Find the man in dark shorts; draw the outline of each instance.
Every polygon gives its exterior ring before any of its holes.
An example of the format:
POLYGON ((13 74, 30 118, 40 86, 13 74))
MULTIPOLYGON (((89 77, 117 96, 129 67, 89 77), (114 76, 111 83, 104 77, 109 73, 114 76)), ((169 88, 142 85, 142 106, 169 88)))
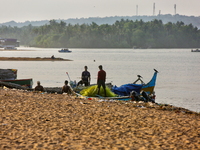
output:
POLYGON ((69 81, 65 80, 65 84, 62 88, 62 93, 72 94, 70 93, 72 93, 70 87, 68 86, 68 82, 69 81))
POLYGON ((40 81, 37 81, 37 85, 34 90, 35 91, 39 91, 43 92, 44 90, 43 86, 40 85, 40 81))
POLYGON ((83 71, 81 77, 81 81, 78 82, 77 86, 81 84, 82 86, 84 84, 86 86, 90 85, 91 75, 90 77, 90 72, 87 71, 88 67, 87 69, 87 66, 84 67, 85 71, 83 71))
POLYGON ((106 89, 105 85, 106 77, 106 73, 103 69, 102 65, 100 65, 99 68, 100 72, 99 70, 97 78, 98 92, 98 96, 100 91, 101 86, 102 86, 104 90, 105 96, 106 98, 106 89))

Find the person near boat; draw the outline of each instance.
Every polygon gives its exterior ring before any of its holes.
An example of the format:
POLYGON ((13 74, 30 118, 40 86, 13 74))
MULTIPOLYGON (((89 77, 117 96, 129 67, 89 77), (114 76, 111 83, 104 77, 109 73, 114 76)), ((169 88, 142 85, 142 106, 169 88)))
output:
POLYGON ((39 91, 43 92, 44 90, 43 86, 40 84, 40 81, 37 81, 37 85, 34 89, 35 91, 39 91))
POLYGON ((81 85, 79 84, 83 85, 84 83, 85 86, 89 86, 90 84, 91 76, 89 71, 87 69, 89 68, 86 66, 83 68, 86 69, 82 72, 81 79, 78 83, 77 86, 81 85))
POLYGON ((62 87, 62 91, 60 92, 70 94, 72 93, 71 90, 70 86, 68 84, 68 80, 65 80, 64 84, 66 84, 62 87))
POLYGON ((106 98, 106 89, 105 85, 106 77, 106 73, 103 69, 102 65, 100 65, 99 68, 100 72, 99 70, 97 77, 98 92, 97 94, 99 95, 100 90, 101 86, 102 86, 104 90, 105 96, 106 98))

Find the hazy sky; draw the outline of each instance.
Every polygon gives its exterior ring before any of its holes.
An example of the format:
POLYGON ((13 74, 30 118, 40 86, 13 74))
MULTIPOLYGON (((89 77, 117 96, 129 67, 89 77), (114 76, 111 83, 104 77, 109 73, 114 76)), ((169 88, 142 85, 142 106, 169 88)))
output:
POLYGON ((192 16, 200 16, 200 0, 0 0, 1 7, 0 22, 1 23, 7 22, 12 20, 17 22, 34 21, 46 20, 57 19, 82 18, 94 17, 127 16, 131 16, 136 15, 136 5, 138 5, 138 15, 145 15, 149 16, 153 15, 153 5, 155 2, 155 15, 159 14, 159 10, 161 10, 161 14, 174 14, 174 4, 176 4, 176 13, 181 15, 192 16))

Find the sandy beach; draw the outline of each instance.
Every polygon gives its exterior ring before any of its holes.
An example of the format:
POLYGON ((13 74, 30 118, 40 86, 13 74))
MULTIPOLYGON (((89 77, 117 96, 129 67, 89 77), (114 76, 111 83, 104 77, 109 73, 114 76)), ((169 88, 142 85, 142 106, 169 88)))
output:
POLYGON ((183 109, 167 105, 160 105, 153 103, 131 102, 111 101, 113 100, 107 101, 95 99, 90 100, 73 96, 69 96, 65 94, 59 94, 37 93, 29 91, 19 90, 14 89, 0 88, 0 149, 84 149, 89 149, 138 150, 142 150, 151 149, 155 150, 166 149, 184 149, 189 150, 196 149, 200 149, 200 114, 183 109))

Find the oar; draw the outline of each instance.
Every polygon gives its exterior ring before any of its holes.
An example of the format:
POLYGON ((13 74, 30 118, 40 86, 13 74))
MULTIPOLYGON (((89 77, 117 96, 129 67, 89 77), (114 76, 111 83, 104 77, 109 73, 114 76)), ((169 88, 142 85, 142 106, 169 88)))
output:
POLYGON ((65 73, 67 74, 70 81, 71 83, 71 80, 69 76, 68 72, 65 73))

